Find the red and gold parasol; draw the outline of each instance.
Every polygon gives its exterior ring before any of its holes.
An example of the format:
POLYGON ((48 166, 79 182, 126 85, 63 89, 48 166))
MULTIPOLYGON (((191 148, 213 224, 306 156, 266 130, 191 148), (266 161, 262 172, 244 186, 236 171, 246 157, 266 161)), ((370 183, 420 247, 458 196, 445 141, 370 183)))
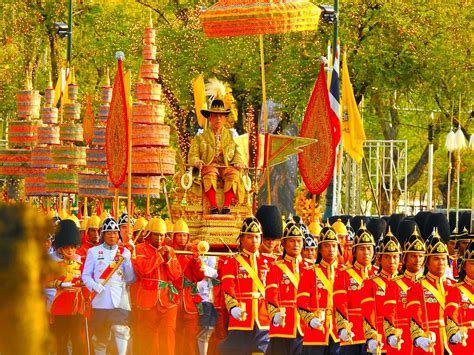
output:
POLYGON ((316 30, 317 28, 321 11, 317 6, 306 0, 289 0, 276 2, 269 0, 221 0, 205 11, 200 17, 206 36, 211 37, 239 36, 250 35, 257 35, 316 30))

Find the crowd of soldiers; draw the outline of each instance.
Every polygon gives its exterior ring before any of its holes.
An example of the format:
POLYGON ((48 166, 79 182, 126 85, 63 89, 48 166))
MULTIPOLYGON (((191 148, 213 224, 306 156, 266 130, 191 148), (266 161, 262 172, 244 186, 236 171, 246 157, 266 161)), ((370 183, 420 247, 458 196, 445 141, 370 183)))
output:
POLYGON ((379 354, 469 354, 474 344, 474 246, 470 212, 461 213, 459 219, 439 213, 422 212, 411 218, 400 214, 379 218, 336 216, 321 224, 315 221, 307 227, 297 215, 283 221, 277 206, 265 205, 243 221, 238 239, 239 251, 218 256, 202 254, 194 241, 185 220, 179 218, 172 227, 159 217, 134 220, 125 213, 116 221, 111 215, 102 219, 94 214, 79 226, 73 219, 58 219, 56 232, 49 242, 50 256, 58 265, 57 274, 50 277, 45 292, 57 353, 134 354, 379 354))

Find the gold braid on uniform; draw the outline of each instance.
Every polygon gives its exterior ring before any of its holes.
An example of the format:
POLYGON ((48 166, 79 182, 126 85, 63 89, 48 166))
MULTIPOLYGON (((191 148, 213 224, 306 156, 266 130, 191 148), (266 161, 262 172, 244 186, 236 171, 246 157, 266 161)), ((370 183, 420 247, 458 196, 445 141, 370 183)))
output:
POLYGON ((394 334, 395 327, 389 320, 384 317, 383 324, 385 336, 388 338, 389 336, 394 334))
POLYGON ((377 340, 377 336, 378 334, 376 329, 370 324, 364 316, 363 327, 363 328, 365 339, 373 339, 377 340))
POLYGON ((228 311, 230 312, 230 310, 234 307, 238 306, 239 304, 239 302, 232 296, 226 293, 224 293, 225 304, 228 311))
POLYGON ((268 301, 267 306, 268 312, 271 320, 273 318, 279 311, 279 307, 276 306, 269 302, 268 301))
POLYGON ((307 310, 302 308, 298 307, 298 312, 301 318, 305 323, 309 325, 309 323, 314 316, 313 312, 307 310))
POLYGON ((459 331, 459 326, 449 317, 447 317, 446 324, 446 331, 447 339, 449 340, 451 337, 452 336, 459 331))
POLYGON ((413 340, 424 335, 424 331, 420 325, 412 318, 411 317, 410 324, 410 329, 411 337, 413 340))
POLYGON ((347 319, 337 310, 336 310, 335 314, 336 322, 336 326, 338 331, 342 329, 347 329, 349 325, 349 323, 347 319))

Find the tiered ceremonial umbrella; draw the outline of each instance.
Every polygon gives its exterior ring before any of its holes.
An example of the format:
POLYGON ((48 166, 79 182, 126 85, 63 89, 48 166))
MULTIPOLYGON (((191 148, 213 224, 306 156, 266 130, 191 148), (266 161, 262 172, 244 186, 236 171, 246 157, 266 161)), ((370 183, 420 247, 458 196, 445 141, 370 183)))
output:
MULTIPOLYGON (((127 93, 123 93, 122 107, 116 103, 120 97, 115 91, 115 83, 112 104, 112 109, 107 126, 107 157, 109 168, 117 170, 116 177, 111 179, 116 195, 128 195, 129 204, 127 210, 131 211, 130 201, 132 197, 146 197, 146 214, 150 214, 150 197, 160 197, 161 186, 165 177, 175 175, 175 151, 170 145, 170 137, 171 127, 164 122, 165 108, 161 101, 161 85, 156 83, 159 76, 159 65, 156 61, 156 54, 157 48, 155 44, 156 31, 150 18, 150 26, 145 28, 143 41, 144 45, 143 52, 143 62, 140 66, 140 80, 135 86, 135 101, 132 109, 125 107, 128 103, 127 93), (113 120, 117 120, 120 115, 127 116, 119 119, 126 122, 127 128, 127 141, 123 140, 124 149, 128 145, 128 163, 121 167, 111 161, 113 157, 110 153, 119 145, 114 140, 113 131, 114 127, 121 128, 124 132, 126 127, 124 122, 114 124, 113 120), (128 179, 124 178, 128 171, 128 179)), ((163 185, 166 199, 167 195, 165 187, 163 185)), ((127 154, 117 155, 122 157, 127 154)))
MULTIPOLYGON (((306 0, 286 0, 275 2, 271 0, 221 0, 203 12, 200 18, 206 36, 211 37, 241 36, 250 35, 259 35, 260 45, 263 115, 265 132, 267 132, 266 90, 265 81, 263 35, 292 32, 316 30, 318 25, 321 12, 320 8, 306 0)), ((267 185, 267 203, 271 203, 270 186, 270 178, 269 167, 266 171, 267 185)))

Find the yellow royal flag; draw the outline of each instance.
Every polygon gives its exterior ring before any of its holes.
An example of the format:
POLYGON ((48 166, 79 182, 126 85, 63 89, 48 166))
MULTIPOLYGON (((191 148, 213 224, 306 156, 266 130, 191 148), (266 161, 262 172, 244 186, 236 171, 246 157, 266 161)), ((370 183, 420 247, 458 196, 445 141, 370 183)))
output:
POLYGON ((65 69, 61 68, 59 78, 58 76, 57 82, 55 87, 54 102, 54 107, 58 107, 59 108, 60 101, 62 94, 63 88, 65 84, 65 69))
POLYGON ((364 156, 363 148, 363 144, 366 138, 360 114, 357 106, 349 76, 346 53, 344 53, 342 75, 342 115, 341 130, 344 150, 357 162, 360 162, 364 156))
POLYGON ((205 85, 202 73, 192 80, 192 86, 195 105, 195 111, 198 123, 201 128, 206 128, 207 123, 207 119, 201 114, 201 109, 207 109, 206 97, 205 92, 205 85))

